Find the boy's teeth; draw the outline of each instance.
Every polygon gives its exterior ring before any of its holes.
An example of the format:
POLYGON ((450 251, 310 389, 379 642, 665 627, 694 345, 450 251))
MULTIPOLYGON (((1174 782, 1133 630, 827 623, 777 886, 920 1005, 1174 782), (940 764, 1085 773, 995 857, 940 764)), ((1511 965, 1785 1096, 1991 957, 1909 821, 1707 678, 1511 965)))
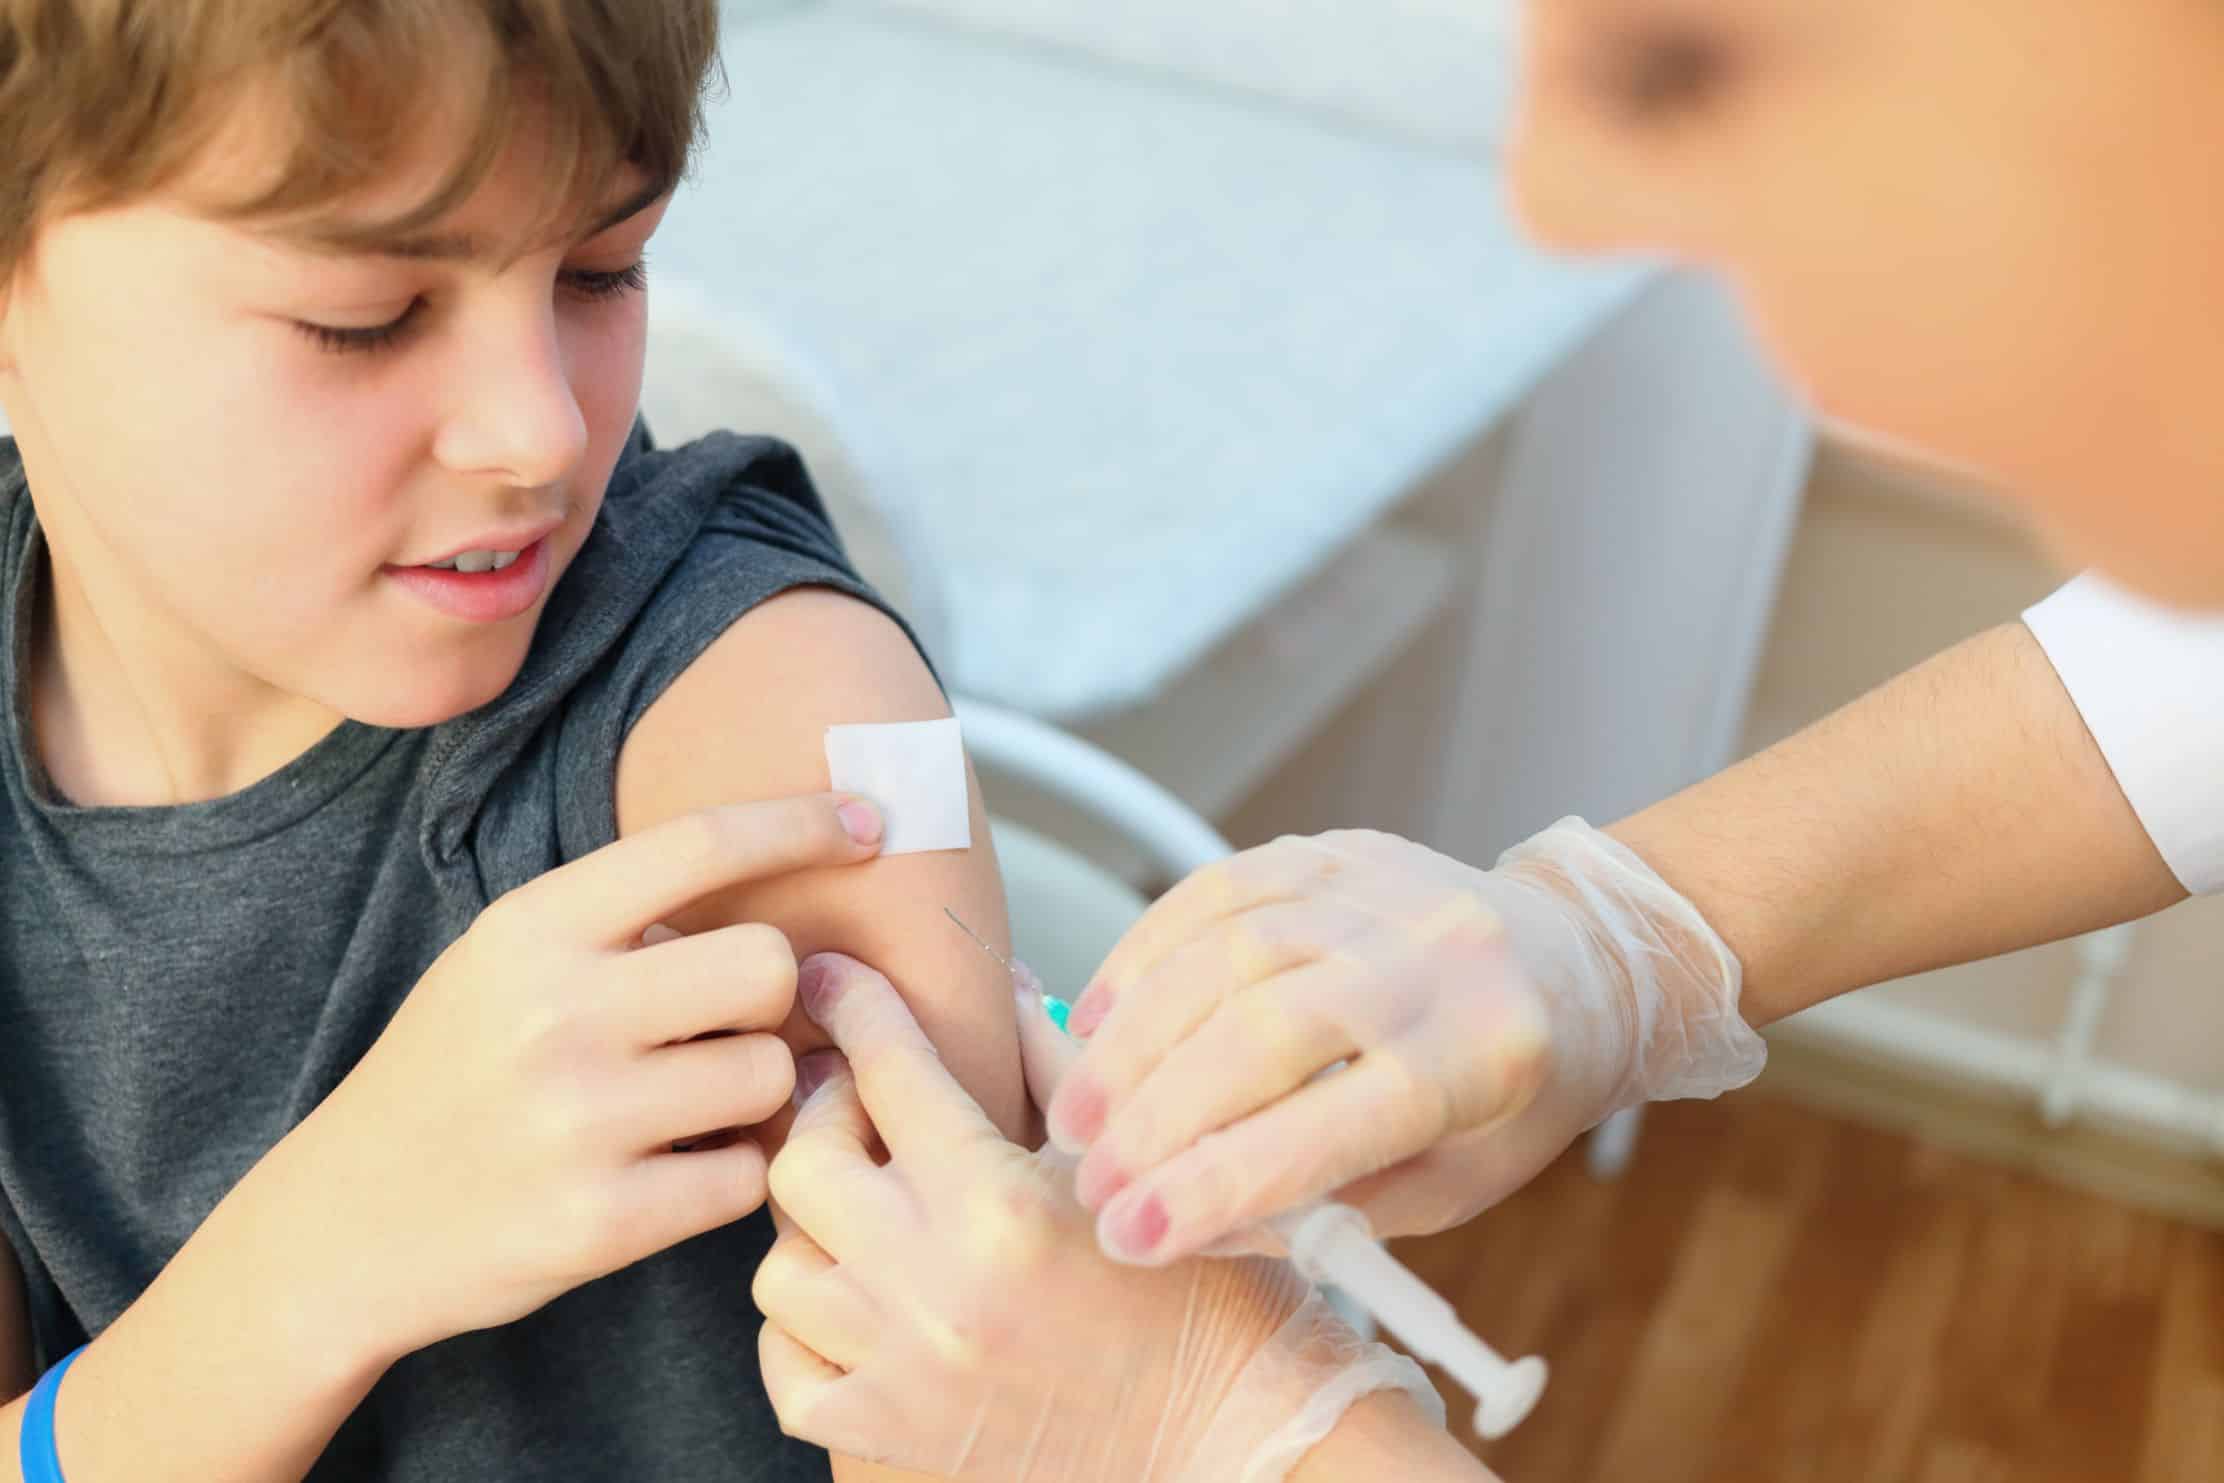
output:
POLYGON ((451 559, 427 564, 436 569, 454 570, 461 573, 472 574, 503 570, 515 562, 520 553, 476 550, 460 553, 451 559))

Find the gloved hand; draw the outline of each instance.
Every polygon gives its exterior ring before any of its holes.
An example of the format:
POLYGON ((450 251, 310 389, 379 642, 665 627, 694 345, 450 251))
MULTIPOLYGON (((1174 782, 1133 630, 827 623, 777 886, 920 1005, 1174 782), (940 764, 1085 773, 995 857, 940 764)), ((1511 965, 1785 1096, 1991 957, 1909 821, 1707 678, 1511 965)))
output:
POLYGON ((1068 1021, 1088 1047, 1047 1110, 1054 1141, 1086 1156, 1076 1176, 1107 1253, 1136 1262, 1172 1261, 1195 1251, 1274 1250, 1258 1228, 1277 1213, 1328 1195, 1361 1208, 1382 1236, 1433 1232, 1462 1222, 1511 1193, 1609 1113, 1647 1101, 1719 1095, 1758 1076, 1766 1047, 1739 1015, 1740 964, 1695 908, 1626 848, 1578 819, 1567 819, 1510 851, 1487 873, 1386 834, 1344 833, 1281 840, 1202 871, 1160 900, 1114 951, 1068 1021))
MULTIPOLYGON (((1286 1264, 1263 1259, 1199 1260, 1145 1272, 1112 1264, 1097 1250, 1091 1221, 1071 1196, 1071 1162, 1011 1145, 947 1072, 893 988, 864 965, 828 955, 805 964, 803 1003, 845 1055, 817 1052, 798 1066, 802 1110, 769 1175, 781 1237, 758 1270, 754 1294, 768 1321, 761 1337, 761 1371, 785 1431, 844 1455, 980 1483, 1274 1483, 1362 1396, 1389 1387, 1409 1389, 1441 1424, 1443 1406, 1413 1361, 1359 1340, 1286 1264)), ((1030 994, 1019 1009, 1032 1093, 1044 1102, 1071 1050, 1030 994)))

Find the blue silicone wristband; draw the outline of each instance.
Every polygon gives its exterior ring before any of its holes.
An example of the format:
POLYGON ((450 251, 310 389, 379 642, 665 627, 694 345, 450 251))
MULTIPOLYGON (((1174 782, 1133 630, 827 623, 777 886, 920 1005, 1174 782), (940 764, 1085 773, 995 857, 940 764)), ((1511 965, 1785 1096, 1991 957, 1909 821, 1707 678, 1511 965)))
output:
POLYGON ((85 1351, 81 1345, 51 1368, 34 1388, 27 1403, 20 1435, 20 1466, 26 1483, 66 1483, 60 1464, 54 1430, 54 1418, 57 1392, 64 1374, 85 1351))

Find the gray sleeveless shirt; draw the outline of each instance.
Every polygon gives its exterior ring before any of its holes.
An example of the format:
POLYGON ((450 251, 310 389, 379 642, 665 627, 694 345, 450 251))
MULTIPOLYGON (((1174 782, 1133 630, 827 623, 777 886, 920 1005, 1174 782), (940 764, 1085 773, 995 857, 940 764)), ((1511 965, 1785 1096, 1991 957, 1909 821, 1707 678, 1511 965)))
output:
MULTIPOLYGON (((551 596, 523 671, 497 702, 433 729, 396 731, 347 722, 278 773, 230 797, 173 808, 76 807, 55 795, 28 741, 25 650, 44 571, 43 546, 13 441, 0 440, 0 672, 6 699, 0 761, 0 1230, 23 1264, 40 1367, 99 1332, 135 1299, 241 1175, 330 1092, 374 1042, 418 977, 493 897, 615 838, 614 761, 632 723, 738 617, 785 588, 823 584, 877 603, 849 568, 798 459, 783 444, 724 435, 661 451, 637 427, 593 532, 551 596)), ((761 1213, 572 1292, 518 1323, 441 1342, 394 1365, 335 1438, 311 1479, 425 1483, 495 1480, 796 1480, 829 1476, 823 1453, 781 1437, 758 1378, 751 1275, 773 1232, 761 1213)))

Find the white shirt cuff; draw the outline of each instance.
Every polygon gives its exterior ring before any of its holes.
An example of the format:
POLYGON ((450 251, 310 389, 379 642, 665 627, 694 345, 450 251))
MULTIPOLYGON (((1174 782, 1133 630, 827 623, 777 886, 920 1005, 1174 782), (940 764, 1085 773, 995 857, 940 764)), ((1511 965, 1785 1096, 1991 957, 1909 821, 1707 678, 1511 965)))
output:
POLYGON ((2023 619, 2047 655, 2152 841, 2182 884, 2196 895, 2224 891, 2224 617, 2182 613, 2150 603, 2092 574, 2079 577, 2028 610, 2023 619))

